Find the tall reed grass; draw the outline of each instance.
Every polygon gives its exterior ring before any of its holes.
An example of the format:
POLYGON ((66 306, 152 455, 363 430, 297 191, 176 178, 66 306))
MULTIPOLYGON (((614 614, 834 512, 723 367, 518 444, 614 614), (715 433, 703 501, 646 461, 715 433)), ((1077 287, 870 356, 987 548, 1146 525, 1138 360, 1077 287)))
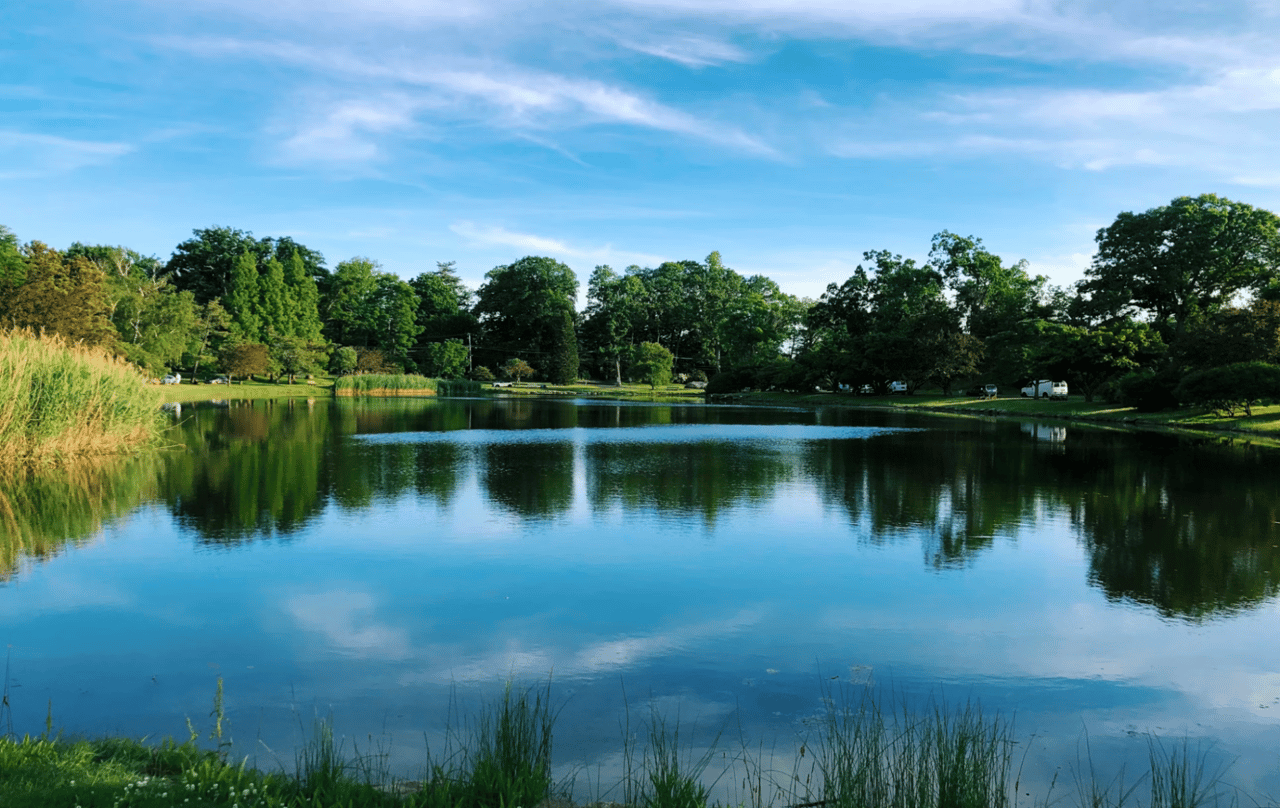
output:
POLYGON ((144 378, 135 367, 101 349, 73 345, 58 337, 42 336, 23 331, 0 332, 0 466, 53 461, 75 457, 116 454, 152 440, 160 431, 157 390, 144 387, 144 378))
POLYGON ((340 377, 334 381, 334 394, 341 396, 357 396, 361 395, 382 396, 431 396, 435 395, 452 396, 478 394, 481 390, 481 383, 470 380, 434 379, 412 374, 363 374, 340 377))
POLYGON ((341 396, 374 395, 412 395, 431 396, 437 394, 438 384, 437 380, 413 374, 360 374, 338 377, 334 383, 334 394, 341 396))

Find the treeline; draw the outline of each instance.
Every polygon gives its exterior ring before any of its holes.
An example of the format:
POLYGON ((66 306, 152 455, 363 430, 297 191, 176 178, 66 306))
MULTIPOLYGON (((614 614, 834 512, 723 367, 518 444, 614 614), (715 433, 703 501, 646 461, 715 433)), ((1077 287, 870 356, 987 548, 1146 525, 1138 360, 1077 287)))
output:
POLYGON ((1080 283, 1056 288, 1021 261, 1010 263, 987 250, 980 239, 943 232, 934 237, 926 262, 872 250, 843 284, 831 284, 817 302, 788 295, 765 276, 743 277, 713 252, 704 260, 669 261, 655 268, 597 266, 588 279, 585 310, 575 308, 580 282, 571 268, 548 257, 527 257, 489 271, 478 290, 467 289, 448 261, 407 281, 360 256, 328 268, 322 255, 288 238, 259 238, 225 226, 198 230, 165 261, 121 247, 75 244, 61 252, 0 229, 0 324, 43 329, 85 344, 105 346, 157 375, 165 370, 293 377, 300 373, 415 372, 438 378, 532 377, 554 383, 593 380, 711 378, 710 390, 868 388, 883 395, 892 381, 949 392, 983 381, 1012 388, 1039 377, 1065 381, 1089 400, 1102 393, 1150 408, 1186 401, 1233 410, 1280 394, 1280 374, 1240 363, 1280 363, 1280 216, 1209 194, 1138 213, 1124 213, 1097 234, 1097 253, 1080 283))

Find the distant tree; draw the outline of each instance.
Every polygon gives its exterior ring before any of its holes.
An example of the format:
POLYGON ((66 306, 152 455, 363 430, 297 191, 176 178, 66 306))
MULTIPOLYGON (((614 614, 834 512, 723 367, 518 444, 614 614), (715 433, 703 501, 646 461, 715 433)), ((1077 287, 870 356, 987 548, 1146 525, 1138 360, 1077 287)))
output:
POLYGON ((370 301, 377 287, 377 282, 374 276, 379 266, 369 258, 357 257, 339 263, 330 277, 327 293, 321 301, 321 307, 326 326, 328 338, 335 343, 368 346, 370 334, 374 324, 370 301))
POLYGON ((1159 335, 1146 323, 1123 320, 1093 329, 1055 324, 1047 325, 1041 335, 1033 362, 1045 378, 1069 381, 1071 389, 1083 392, 1086 402, 1090 402, 1101 387, 1131 371, 1153 362, 1165 353, 1165 346, 1159 335))
POLYGON ((282 336, 275 338, 270 347, 273 364, 287 377, 289 384, 293 384, 298 375, 317 372, 323 365, 328 356, 327 348, 322 343, 312 343, 300 337, 282 336))
POLYGON ((1280 365, 1280 302, 1260 299, 1255 301, 1246 309, 1225 309, 1210 315, 1194 318, 1171 348, 1177 365, 1185 369, 1196 369, 1216 367, 1245 362, 1263 362, 1280 365))
POLYGON ((409 353, 421 328, 416 321, 418 298, 409 284, 389 273, 378 273, 374 278, 374 292, 366 301, 367 311, 366 318, 373 340, 392 361, 410 371, 417 368, 409 353))
MULTIPOLYGON (((487 281, 479 290, 475 311, 483 328, 486 353, 501 357, 529 351, 539 357, 551 357, 555 351, 564 352, 564 313, 573 317, 577 288, 577 278, 569 267, 553 259, 544 257, 525 257, 510 265, 496 267, 486 275, 487 281)), ((576 365, 571 372, 576 375, 576 365)))
POLYGON ((1183 378, 1176 391, 1177 398, 1186 404, 1208 407, 1220 414, 1233 417, 1239 409, 1247 416, 1251 416, 1253 406, 1264 400, 1280 400, 1280 366, 1259 362, 1231 364, 1230 365, 1194 371, 1183 378))
POLYGON ((428 344, 421 349, 422 358, 419 366, 424 375, 435 378, 456 379, 466 375, 469 353, 465 344, 456 340, 448 340, 441 342, 428 344))
POLYGON ((284 282, 286 293, 287 324, 285 333, 313 342, 321 342, 323 326, 319 311, 319 293, 317 283, 309 270, 301 252, 296 250, 283 262, 284 282))
POLYGON ((643 382, 649 383, 652 390, 660 385, 664 386, 671 383, 671 374, 673 363, 673 356, 669 350, 657 343, 644 342, 637 347, 632 368, 633 375, 643 382))
POLYGON ((525 381, 530 378, 536 373, 535 369, 522 359, 516 358, 512 358, 503 366, 502 371, 505 377, 514 381, 525 381))
POLYGON ((238 341, 248 343, 257 342, 261 335, 261 320, 259 316, 259 289, 257 263, 253 253, 246 251, 233 262, 231 275, 227 285, 227 296, 224 300, 224 305, 232 320, 232 336, 238 341))
POLYGON ((178 245, 166 266, 177 289, 192 291, 198 304, 203 305, 216 297, 229 302, 235 263, 246 253, 254 254, 256 263, 258 244, 250 233, 227 227, 213 227, 193 230, 194 237, 178 245))
POLYGON ((559 321, 548 324, 548 353, 544 360, 544 377, 552 384, 570 384, 576 381, 579 375, 579 356, 573 314, 568 311, 563 311, 553 316, 559 321))
POLYGON ((242 379, 255 375, 268 373, 272 362, 268 346, 260 343, 238 342, 231 342, 224 346, 219 358, 221 368, 231 381, 238 376, 242 379))
POLYGON ((488 367, 481 365, 474 368, 469 375, 471 379, 478 381, 492 381, 496 378, 493 373, 488 367))
POLYGON ((357 360, 356 367, 356 373, 366 373, 389 374, 403 372, 403 368, 395 366, 381 349, 376 348, 356 347, 357 360))
POLYGON ((18 238, 8 227, 0 224, 0 289, 7 288, 12 288, 22 283, 25 278, 25 261, 22 255, 18 238))
POLYGON ((1046 287, 1047 277, 1028 275, 1025 260, 1006 267, 1001 258, 986 250, 980 238, 964 237, 944 231, 933 236, 929 264, 943 275, 954 293, 957 310, 967 333, 982 339, 1010 328, 1013 324, 1030 317, 1041 316, 1039 300, 1046 287))
POLYGON ((1157 328, 1180 334, 1197 314, 1210 314, 1230 304, 1234 295, 1244 290, 1261 290, 1276 282, 1280 266, 1280 217, 1268 211, 1209 194, 1196 197, 1178 197, 1169 204, 1139 213, 1122 212, 1111 226, 1097 231, 1097 251, 1081 289, 1097 316, 1115 316, 1133 312, 1146 313, 1157 328))
POLYGON ((358 360, 358 354, 354 347, 342 346, 335 349, 331 354, 330 369, 332 373, 338 376, 350 375, 356 371, 358 360))
POLYGON ((108 318, 109 300, 103 273, 91 260, 82 256, 68 259, 61 253, 36 240, 23 248, 24 273, 21 283, 10 282, 0 287, 0 325, 40 330, 61 335, 71 341, 93 346, 114 344, 116 336, 114 327, 108 318))
POLYGON ((192 352, 190 364, 193 368, 193 376, 198 377, 200 364, 214 361, 231 332, 231 317, 215 298, 199 309, 196 327, 192 337, 192 352))

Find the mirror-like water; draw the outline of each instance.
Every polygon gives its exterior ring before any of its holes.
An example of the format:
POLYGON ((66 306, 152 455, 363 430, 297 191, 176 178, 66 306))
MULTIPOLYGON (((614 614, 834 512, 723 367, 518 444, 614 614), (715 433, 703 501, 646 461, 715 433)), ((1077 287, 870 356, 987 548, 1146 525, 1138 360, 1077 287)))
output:
MULTIPOLYGON (((1254 792, 1280 796, 1280 481, 1277 450, 1223 441, 1040 424, 851 411, 492 400, 324 401, 185 407, 171 437, 180 447, 156 457, 0 485, 0 638, 9 653, 9 721, 17 732, 41 732, 50 701, 55 723, 73 732, 184 736, 187 717, 204 727, 218 677, 223 678, 236 749, 262 766, 289 765, 314 716, 330 716, 352 747, 387 749, 396 774, 414 775, 425 737, 440 737, 452 699, 463 712, 509 677, 534 684, 551 676, 560 711, 555 752, 562 772, 579 766, 581 787, 618 778, 624 708, 679 717, 682 739, 697 747, 766 746, 782 771, 829 694, 875 689, 911 703, 933 696, 1014 716, 1025 781, 1041 787, 1076 766, 1085 732, 1093 755, 1109 766, 1146 758, 1145 732, 1212 743, 1214 760, 1232 763, 1229 779, 1254 792)), ((718 785, 731 798, 735 774, 718 785)))

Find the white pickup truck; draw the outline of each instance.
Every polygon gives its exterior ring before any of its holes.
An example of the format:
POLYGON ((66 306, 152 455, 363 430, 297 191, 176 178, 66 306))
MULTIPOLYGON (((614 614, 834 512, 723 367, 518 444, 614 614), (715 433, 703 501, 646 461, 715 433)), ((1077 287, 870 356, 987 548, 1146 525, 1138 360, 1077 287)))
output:
POLYGON ((1034 381, 1031 385, 1021 388, 1021 397, 1046 398, 1053 400, 1066 400, 1068 396, 1068 386, 1066 382, 1055 382, 1047 380, 1034 381))

